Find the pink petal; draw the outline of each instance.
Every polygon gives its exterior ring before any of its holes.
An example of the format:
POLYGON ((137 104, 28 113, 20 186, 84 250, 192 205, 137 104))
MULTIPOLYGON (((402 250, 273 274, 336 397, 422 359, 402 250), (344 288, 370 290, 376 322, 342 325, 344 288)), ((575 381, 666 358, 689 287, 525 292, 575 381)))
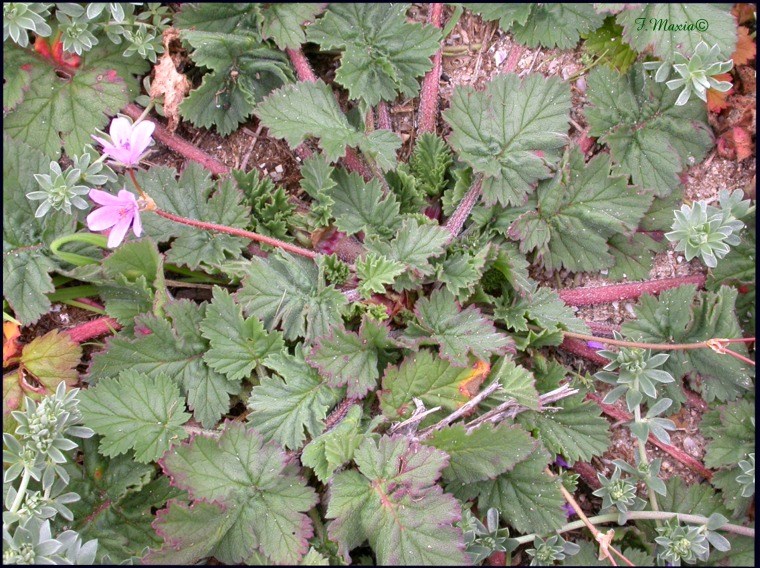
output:
POLYGON ((100 205, 109 206, 123 206, 123 200, 118 197, 104 191, 99 190, 95 189, 91 189, 88 195, 91 200, 96 203, 100 205))
POLYGON ((102 138, 92 135, 90 136, 105 148, 107 147, 111 147, 112 149, 113 145, 110 142, 102 138))
POLYGON ((121 189, 117 194, 118 198, 123 205, 135 208, 137 208, 137 201, 135 195, 129 191, 125 189, 121 189))
POLYGON ((132 218, 129 214, 123 217, 114 225, 109 234, 107 244, 108 248, 115 248, 119 246, 123 240, 132 222, 132 218))
POLYGON ((152 134, 155 128, 155 124, 148 121, 143 121, 133 127, 131 137, 131 147, 132 151, 139 155, 143 153, 148 146, 150 145, 152 134))
POLYGON ((130 137, 132 132, 132 124, 126 117, 117 117, 111 123, 109 133, 111 137, 112 141, 115 146, 123 146, 130 141, 130 137))
POLYGON ((91 212, 87 217, 86 220, 88 228, 92 231, 99 231, 107 229, 115 225, 120 220, 119 209, 112 207, 104 207, 91 212))

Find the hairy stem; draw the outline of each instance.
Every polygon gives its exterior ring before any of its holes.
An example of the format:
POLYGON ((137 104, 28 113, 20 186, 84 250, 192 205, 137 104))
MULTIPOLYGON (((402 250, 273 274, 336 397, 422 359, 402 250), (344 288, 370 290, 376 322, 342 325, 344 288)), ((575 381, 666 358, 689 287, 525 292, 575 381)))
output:
POLYGON ((468 192, 460 202, 452 215, 446 222, 445 227, 451 234, 451 239, 456 238, 460 232, 466 220, 477 201, 481 193, 482 185, 482 175, 478 175, 468 192))
POLYGON ((236 236, 267 244, 307 258, 313 259, 317 257, 318 253, 280 240, 253 232, 222 225, 194 220, 172 214, 157 208, 152 211, 160 216, 179 223, 207 230, 225 233, 236 236))
POLYGON ((108 317, 102 317, 97 319, 92 320, 68 330, 63 331, 75 342, 80 343, 110 333, 114 333, 122 327, 115 319, 108 317))
MULTIPOLYGON (((439 83, 442 67, 442 48, 440 47, 432 57, 433 67, 426 75, 423 81, 420 94, 420 100, 418 126, 418 133, 435 132, 435 128, 438 109, 438 103, 439 83)), ((438 28, 441 28, 441 18, 443 7, 443 3, 431 3, 428 16, 428 23, 438 28)))
POLYGON ((561 299, 568 305, 575 306, 595 305, 630 299, 635 299, 644 294, 654 294, 686 284, 695 284, 699 287, 703 286, 705 279, 703 274, 694 275, 639 282, 597 287, 590 287, 560 290, 558 292, 561 299))

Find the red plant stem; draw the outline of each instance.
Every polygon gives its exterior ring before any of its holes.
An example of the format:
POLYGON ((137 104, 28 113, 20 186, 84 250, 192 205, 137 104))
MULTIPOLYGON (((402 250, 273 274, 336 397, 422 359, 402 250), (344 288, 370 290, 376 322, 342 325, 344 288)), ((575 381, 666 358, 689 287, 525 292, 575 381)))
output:
POLYGON ((179 223, 208 230, 221 232, 267 244, 307 258, 313 259, 317 257, 318 253, 277 239, 252 232, 227 226, 204 222, 175 215, 157 208, 152 210, 160 216, 179 223))
POLYGON ((519 44, 514 44, 511 48, 508 56, 504 64, 503 68, 502 73, 511 73, 514 71, 522 53, 522 48, 519 44))
POLYGON ((577 462, 572 466, 572 470, 579 474, 584 481, 594 490, 600 489, 601 485, 597 477, 595 468, 587 462, 577 462))
MULTIPOLYGON (((709 481, 712 477, 712 472, 705 468, 700 462, 681 450, 671 445, 663 443, 650 433, 648 440, 680 462, 688 467, 709 481)), ((587 393, 586 398, 592 400, 598 404, 604 413, 613 418, 620 421, 630 422, 633 418, 630 414, 614 406, 603 403, 601 397, 593 393, 587 393)))
POLYGON ((453 239, 457 237, 472 209, 476 203, 480 195, 482 186, 482 176, 479 176, 473 184, 468 192, 458 205, 455 211, 447 221, 445 227, 451 234, 453 239))
MULTIPOLYGON (((307 82, 317 82, 317 77, 301 48, 295 49, 288 48, 286 51, 296 71, 297 76, 300 81, 307 82)), ((347 147, 345 156, 343 160, 346 168, 361 175, 367 182, 373 177, 371 172, 366 164, 359 156, 353 148, 347 147)), ((297 154, 301 147, 296 149, 297 154)), ((300 153, 305 153, 301 149, 300 153)))
POLYGON ((89 298, 76 298, 75 301, 82 304, 101 310, 104 309, 104 306, 97 302, 89 298))
MULTIPOLYGON (((190 160, 198 163, 215 175, 223 175, 229 173, 230 168, 217 159, 211 156, 185 140, 171 133, 164 127, 160 124, 154 121, 156 125, 153 135, 155 139, 174 151, 180 154, 190 160)), ((133 103, 129 103, 122 111, 134 120, 140 117, 143 113, 143 109, 133 103)))
MULTIPOLYGON (((436 121, 438 110, 438 102, 439 84, 442 68, 442 49, 440 46, 432 58, 433 65, 432 69, 426 74, 421 87, 418 126, 418 133, 435 132, 436 121)), ((438 28, 441 28, 442 3, 431 3, 428 18, 428 23, 438 28)))
POLYGON ((391 118, 387 102, 383 100, 378 102, 377 108, 378 118, 377 125, 379 129, 392 130, 391 118))
POLYGON ((110 333, 114 330, 118 330, 122 327, 115 319, 108 317, 103 317, 92 320, 68 330, 63 331, 75 342, 80 343, 110 333))
POLYGON ((607 286, 567 289, 559 291, 559 296, 567 305, 576 306, 594 305, 629 299, 635 299, 644 294, 656 294, 662 291, 686 284, 696 284, 698 288, 703 286, 706 278, 701 274, 632 283, 619 284, 607 286))

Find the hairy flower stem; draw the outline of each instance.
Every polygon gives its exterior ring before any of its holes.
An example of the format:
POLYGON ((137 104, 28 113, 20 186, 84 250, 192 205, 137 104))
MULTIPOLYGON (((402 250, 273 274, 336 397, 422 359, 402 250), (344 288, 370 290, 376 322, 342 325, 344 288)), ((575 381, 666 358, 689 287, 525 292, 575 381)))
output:
MULTIPOLYGON (((420 94, 420 100, 418 126, 418 132, 421 133, 429 132, 434 133, 438 111, 438 103, 439 83, 442 67, 442 48, 440 47, 432 57, 433 67, 426 75, 423 81, 420 94)), ((431 3, 428 15, 428 23, 439 29, 441 26, 441 19, 443 7, 443 3, 431 3)))
POLYGON ((654 294, 686 284, 695 284, 699 287, 703 286, 705 279, 703 274, 661 279, 642 282, 619 284, 607 286, 567 289, 558 291, 560 297, 567 305, 576 306, 596 305, 629 299, 635 299, 644 294, 654 294))
POLYGON ((92 320, 63 332, 68 334, 72 341, 79 343, 110 333, 114 333, 123 327, 115 319, 108 317, 103 317, 92 320))
POLYGON ((220 232, 240 237, 267 244, 307 258, 314 259, 318 256, 318 253, 280 240, 248 231, 227 226, 204 222, 186 218, 166 212, 157 208, 152 210, 160 216, 179 223, 207 230, 220 232))
POLYGON ((377 113, 378 117, 377 126, 379 129, 392 130, 391 118, 387 102, 383 100, 380 100, 377 106, 377 113))
MULTIPOLYGON (((171 133, 164 127, 157 122, 153 133, 153 137, 164 145, 188 159, 198 163, 215 175, 223 175, 229 173, 230 168, 221 162, 190 143, 171 133)), ((133 103, 129 103, 123 110, 124 113, 134 120, 138 119, 143 113, 143 109, 133 103)))
POLYGON ((696 349, 709 348, 718 353, 731 355, 754 367, 755 362, 739 354, 726 349, 726 345, 732 343, 747 343, 754 342, 755 338, 745 338, 733 339, 713 338, 702 342, 681 344, 664 344, 637 342, 626 341, 582 334, 573 332, 565 331, 563 336, 588 341, 594 341, 605 344, 656 350, 691 350, 696 349))
POLYGON ((183 217, 169 213, 158 208, 150 197, 145 194, 138 182, 132 170, 130 168, 129 173, 136 188, 143 198, 149 201, 150 205, 148 209, 163 217, 175 222, 207 230, 220 232, 267 244, 307 258, 313 259, 317 257, 318 253, 274 238, 237 228, 200 221, 183 217))
MULTIPOLYGON (((703 516, 670 512, 640 511, 630 511, 625 514, 626 520, 653 520, 658 519, 664 521, 674 518, 678 519, 679 522, 698 525, 706 525, 709 519, 703 516)), ((719 530, 747 537, 754 538, 755 534, 755 529, 732 524, 725 524, 719 530)), ((588 518, 587 520, 594 525, 610 523, 617 523, 618 517, 618 513, 609 513, 588 518)), ((584 521, 574 521, 563 526, 555 531, 559 534, 579 529, 586 526, 584 521)), ((536 534, 531 534, 514 538, 520 544, 531 544, 535 538, 536 534)))
POLYGON ((477 201, 480 195, 482 187, 482 175, 478 175, 468 192, 460 202, 452 215, 446 222, 445 227, 451 234, 450 241, 458 236, 466 220, 477 201))

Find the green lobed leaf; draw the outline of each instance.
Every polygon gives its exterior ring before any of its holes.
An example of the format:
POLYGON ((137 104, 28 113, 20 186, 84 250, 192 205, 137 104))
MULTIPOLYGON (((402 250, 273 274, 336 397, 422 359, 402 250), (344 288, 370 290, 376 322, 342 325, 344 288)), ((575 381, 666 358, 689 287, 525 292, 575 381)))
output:
POLYGON ((413 349, 423 344, 438 344, 440 356, 446 359, 454 366, 463 367, 467 365, 469 354, 486 361, 492 354, 504 354, 514 350, 513 342, 509 337, 496 330, 491 321, 472 305, 462 310, 449 290, 442 289, 434 291, 429 297, 420 298, 416 303, 414 311, 417 321, 409 323, 403 335, 398 340, 413 349))
POLYGON ((447 184, 447 172, 453 162, 451 151, 442 138, 433 133, 426 132, 421 134, 416 141, 414 149, 409 158, 409 165, 410 173, 418 180, 421 191, 430 196, 439 196, 447 184))
POLYGON ((480 15, 485 21, 490 21, 499 19, 499 25, 503 31, 510 31, 514 24, 523 25, 527 22, 534 5, 529 3, 516 3, 512 4, 494 3, 468 3, 464 6, 469 10, 480 15))
POLYGON ((271 136, 285 139, 290 146, 294 148, 304 142, 307 137, 319 138, 319 146, 329 161, 334 161, 344 156, 347 147, 355 147, 372 156, 385 171, 396 165, 395 153, 401 144, 400 137, 389 131, 374 131, 366 135, 350 124, 338 105, 329 86, 320 80, 316 82, 301 82, 281 88, 273 92, 257 105, 255 113, 263 125, 268 128, 271 136))
POLYGON ((737 40, 736 26, 728 5, 712 4, 647 4, 632 7, 617 14, 617 23, 624 27, 623 39, 637 51, 642 52, 651 46, 653 53, 664 60, 674 62, 674 52, 679 52, 688 57, 693 54, 695 48, 702 40, 710 46, 717 44, 720 48, 723 60, 729 59, 735 48, 737 40), (700 29, 698 22, 706 22, 704 29, 700 29))
MULTIPOLYGON (((473 368, 457 368, 444 359, 435 358, 431 352, 423 349, 406 357, 398 366, 387 366, 382 379, 382 389, 379 393, 380 406, 383 414, 393 420, 402 420, 410 416, 414 407, 412 398, 419 398, 428 409, 439 406, 445 411, 451 412, 465 403, 473 396, 468 388, 473 380, 478 378, 482 366, 476 364, 473 368)), ((422 421, 423 426, 431 421, 422 421)), ((482 381, 484 375, 479 377, 482 381)))
MULTIPOLYGON (((296 206, 289 202, 288 195, 283 186, 276 186, 271 178, 260 175, 256 169, 246 172, 233 169, 231 173, 238 187, 244 193, 244 202, 252 208, 250 226, 253 231, 264 235, 271 236, 286 242, 292 242, 293 238, 289 233, 288 228, 293 219, 296 206)), ((263 250, 270 250, 270 245, 261 244, 263 250)))
POLYGON ((543 471, 549 462, 550 456, 546 450, 538 448, 528 458, 520 462, 510 471, 500 475, 494 480, 481 481, 459 487, 450 487, 459 499, 469 499, 477 497, 479 510, 486 510, 491 507, 495 507, 500 511, 502 519, 520 533, 531 533, 546 534, 559 528, 565 523, 566 517, 562 506, 565 502, 559 489, 559 479, 550 477, 543 471))
MULTIPOLYGON (((241 203, 242 195, 229 178, 219 183, 215 191, 208 171, 196 163, 190 162, 177 181, 175 170, 156 166, 147 172, 136 172, 137 179, 144 191, 153 198, 160 209, 186 218, 244 229, 251 212, 241 203)), ((249 243, 248 239, 201 229, 173 222, 148 212, 142 216, 145 233, 161 243, 174 238, 166 257, 168 262, 187 265, 190 269, 197 269, 201 264, 212 265, 221 263, 230 255, 234 258, 240 258, 242 252, 249 243)))
POLYGON ((528 369, 505 357, 499 359, 490 372, 488 380, 484 383, 484 387, 497 380, 503 388, 497 391, 482 403, 482 408, 488 410, 510 399, 532 410, 539 410, 539 395, 535 385, 535 380, 532 373, 528 369))
POLYGON ((549 3, 535 5, 528 18, 524 24, 516 23, 511 27, 516 41, 531 48, 541 46, 552 48, 568 49, 576 47, 582 33, 586 33, 594 30, 602 24, 604 17, 598 14, 590 4, 549 3))
POLYGON ((363 99, 369 106, 375 106, 380 100, 393 101, 399 92, 410 99, 419 93, 418 79, 432 68, 431 57, 440 46, 440 31, 432 26, 406 22, 407 4, 363 3, 337 3, 330 4, 324 16, 307 28, 307 37, 310 42, 317 43, 323 50, 338 49, 344 50, 335 79, 348 90, 350 99, 363 99))
POLYGON ((320 374, 328 378, 327 384, 334 388, 346 386, 348 398, 361 398, 376 387, 380 375, 379 362, 386 349, 393 345, 388 336, 389 330, 387 326, 365 316, 358 333, 348 331, 340 325, 332 328, 330 334, 317 338, 314 347, 306 357, 308 363, 318 369, 320 374))
POLYGON ((84 465, 72 464, 66 465, 71 477, 67 490, 77 493, 82 499, 69 505, 74 517, 71 528, 79 533, 83 541, 97 538, 98 544, 96 563, 102 563, 106 554, 114 564, 139 559, 146 547, 160 546, 161 539, 150 525, 155 518, 153 511, 163 506, 168 499, 180 499, 186 496, 185 492, 169 486, 169 478, 162 476, 156 478, 155 465, 136 463, 133 456, 123 454, 109 460, 97 452, 98 436, 81 441, 84 465))
POLYGON ((378 443, 367 437, 355 453, 354 459, 359 469, 339 473, 334 477, 328 499, 327 519, 334 519, 328 526, 329 539, 336 541, 345 562, 351 562, 349 552, 366 540, 375 553, 378 565, 458 565, 467 564, 461 530, 453 525, 460 519, 460 505, 449 495, 444 493, 436 482, 447 462, 446 453, 420 445, 404 438, 383 436, 378 443))
POLYGON ((725 507, 733 512, 733 517, 740 518, 745 516, 750 506, 754 501, 754 495, 745 498, 742 494, 744 486, 735 479, 743 472, 740 467, 733 467, 735 468, 722 469, 715 472, 712 477, 711 482, 713 486, 721 491, 721 496, 725 507))
POLYGON ((303 336, 308 343, 318 336, 328 333, 332 327, 341 323, 340 312, 347 302, 345 296, 331 285, 325 286, 313 261, 279 251, 264 259, 256 257, 251 259, 248 269, 248 275, 236 295, 236 299, 243 307, 245 314, 254 314, 263 321, 268 330, 272 331, 281 324, 285 340, 292 340, 303 336))
POLYGON ((473 292, 475 287, 481 280, 489 251, 489 247, 485 246, 477 252, 465 251, 448 254, 438 266, 437 277, 458 300, 463 301, 473 292))
POLYGON ((536 449, 536 443, 526 431, 519 427, 506 425, 502 423, 496 426, 490 423, 486 424, 467 433, 463 424, 457 424, 434 432, 424 443, 443 451, 449 455, 449 464, 443 471, 443 477, 447 482, 455 484, 464 484, 491 479, 514 468, 517 463, 526 459, 536 449))
POLYGON ((512 74, 497 75, 482 92, 470 87, 459 87, 454 91, 450 107, 442 115, 452 128, 449 144, 459 153, 459 158, 484 175, 482 187, 485 204, 521 205, 539 179, 549 178, 559 159, 558 149, 566 145, 570 103, 569 87, 557 78, 547 79, 539 75, 530 75, 523 80, 512 74))
POLYGON ((550 452, 562 455, 571 466, 577 460, 589 462, 593 457, 602 455, 610 445, 609 423, 601 415, 601 409, 594 402, 584 401, 583 393, 563 399, 560 403, 553 405, 558 411, 548 411, 528 412, 518 415, 517 422, 539 439, 550 452))
POLYGON ((253 29, 260 10, 260 5, 249 3, 222 3, 215 5, 202 2, 198 3, 183 3, 174 17, 174 25, 179 29, 193 29, 201 31, 232 33, 236 28, 253 29))
POLYGON ((125 370, 116 378, 104 378, 95 386, 80 393, 80 407, 86 425, 102 436, 98 451, 105 456, 112 457, 134 449, 136 462, 147 463, 154 461, 163 455, 176 440, 182 440, 189 435, 182 426, 192 416, 184 411, 184 400, 180 395, 179 386, 162 373, 152 378, 132 370, 125 370))
MULTIPOLYGON (((367 239, 364 244, 367 251, 384 256, 393 261, 397 261, 405 265, 409 276, 417 278, 434 274, 434 268, 430 260, 444 252, 444 248, 451 236, 445 228, 431 224, 421 224, 416 218, 406 218, 402 223, 395 237, 390 242, 385 242, 376 237, 367 239)), ((403 282, 399 278, 394 285, 395 289, 402 290, 414 287, 414 280, 403 282)))
POLYGON ((399 205, 394 195, 390 194, 384 197, 379 181, 375 178, 366 183, 361 176, 356 173, 350 173, 343 169, 336 169, 332 175, 337 185, 325 191, 326 195, 333 201, 332 214, 336 221, 335 225, 340 230, 350 235, 363 231, 368 236, 376 234, 384 238, 392 236, 398 229, 401 223, 399 205))
POLYGON ((625 73, 635 61, 637 57, 637 53, 621 40, 623 30, 622 26, 616 24, 614 16, 609 16, 604 19, 604 24, 590 33, 582 33, 581 36, 584 40, 583 49, 589 54, 601 59, 603 63, 612 66, 620 72, 625 73))
POLYGON ((718 513, 728 517, 730 513, 723 505, 719 496, 709 484, 701 483, 686 485, 685 481, 679 476, 674 476, 666 481, 666 495, 657 497, 661 509, 674 512, 709 517, 714 513, 718 513))
POLYGON ((196 64, 209 68, 212 72, 204 76, 201 86, 190 93, 180 105, 182 116, 197 126, 209 127, 214 125, 222 136, 226 136, 238 128, 250 115, 256 103, 273 90, 294 80, 285 55, 262 43, 257 35, 242 28, 236 28, 234 33, 188 30, 183 30, 181 38, 194 48, 190 55, 196 64))
POLYGON ((231 295, 224 289, 215 286, 212 293, 213 299, 206 309, 205 316, 200 326, 201 333, 211 343, 211 349, 203 355, 204 361, 214 370, 226 375, 229 380, 240 380, 250 375, 252 370, 270 354, 281 352, 284 345, 281 332, 267 333, 261 321, 254 316, 244 319, 241 306, 234 302, 231 295))
POLYGON ((607 278, 613 281, 625 279, 633 281, 642 281, 648 279, 653 265, 653 258, 654 254, 667 250, 667 245, 664 240, 659 242, 644 233, 636 233, 630 238, 623 235, 614 235, 608 240, 609 252, 615 259, 614 264, 608 271, 607 278))
POLYGON ((248 403, 250 412, 247 420, 253 426, 268 440, 272 439, 289 449, 298 449, 304 446, 305 437, 304 428, 313 439, 322 432, 327 411, 342 398, 343 392, 328 385, 314 368, 309 366, 304 359, 302 344, 298 344, 294 355, 283 353, 272 354, 265 360, 264 365, 276 372, 280 377, 263 377, 259 386, 253 387, 248 403))
MULTIPOLYGON (((56 160, 60 157, 62 144, 68 156, 75 156, 83 153, 85 144, 92 144, 91 135, 98 129, 104 128, 111 117, 128 103, 128 87, 124 80, 112 69, 86 65, 88 61, 96 61, 101 48, 99 43, 83 61, 82 68, 61 78, 56 72, 56 68, 50 65, 32 81, 21 103, 11 112, 4 116, 3 130, 17 142, 22 142, 43 153, 47 158, 56 160)), ((13 44, 4 49, 20 49, 13 44)))
MULTIPOLYGON (((696 287, 692 285, 683 285, 677 288, 662 292, 657 299, 649 295, 642 296, 635 310, 637 319, 624 323, 621 329, 624 335, 632 340, 656 343, 694 343, 716 338, 734 339, 742 335, 734 310, 737 293, 736 289, 723 286, 716 293, 704 292, 696 295, 696 287)), ((749 365, 731 356, 717 353, 710 349, 695 349, 683 351, 671 351, 670 356, 663 368, 677 378, 688 375, 694 388, 708 402, 717 399, 722 401, 733 400, 752 387, 753 373, 749 365)), ((727 347, 731 350, 746 356, 747 352, 745 345, 735 343, 727 347)))
POLYGON ((320 3, 272 3, 261 7, 262 22, 261 29, 262 37, 266 39, 272 38, 280 50, 285 50, 286 48, 299 49, 306 40, 303 24, 310 21, 324 9, 320 3))
POLYGON ((204 530, 189 509, 177 503, 158 516, 155 529, 165 538, 164 552, 174 547, 181 558, 193 557, 196 561, 212 555, 224 563, 238 563, 258 549, 275 563, 297 563, 308 549, 308 540, 313 534, 311 522, 304 513, 318 503, 317 495, 287 462, 286 455, 277 443, 265 440, 259 433, 240 424, 231 423, 218 440, 200 436, 178 447, 160 462, 165 473, 172 477, 174 484, 187 490, 194 501, 193 507, 206 512, 200 516, 213 525, 204 530), (194 541, 192 530, 204 543, 194 548, 191 555, 187 550, 194 541), (212 513, 211 507, 217 508, 216 518, 212 513))
POLYGON ((621 173, 632 176, 633 183, 646 190, 653 190, 656 196, 664 197, 681 186, 678 174, 688 167, 701 162, 713 145, 713 137, 708 126, 705 104, 695 98, 683 106, 674 106, 679 93, 668 89, 665 85, 646 78, 643 68, 638 63, 624 76, 606 67, 598 67, 590 72, 587 78, 589 105, 584 112, 590 126, 589 134, 608 146, 613 163, 620 166, 621 173))
POLYGON ((539 247, 538 253, 544 266, 550 269, 563 267, 573 271, 591 272, 612 266, 613 258, 608 251, 606 240, 616 234, 632 235, 641 219, 648 210, 652 200, 651 194, 633 191, 627 184, 625 176, 610 176, 610 156, 600 154, 586 163, 579 147, 573 146, 567 155, 567 171, 557 175, 553 180, 540 183, 537 192, 537 212, 531 211, 518 218, 509 229, 509 235, 522 241, 520 250, 526 253, 531 245, 539 247), (549 233, 548 244, 537 242, 533 233, 539 219, 542 223, 539 234, 549 233))
POLYGON ((34 79, 45 73, 44 67, 35 64, 37 59, 27 50, 6 48, 3 52, 3 112, 13 111, 23 100, 25 95, 34 79))
POLYGON ((316 476, 323 483, 327 483, 335 471, 353 458, 355 451, 359 446, 364 438, 359 429, 362 412, 361 406, 353 405, 335 428, 316 437, 304 447, 301 457, 301 461, 304 465, 313 469, 316 476))
POLYGON ((754 451, 755 437, 755 427, 752 419, 755 415, 753 401, 742 400, 729 403, 717 409, 705 414, 700 425, 700 431, 704 437, 711 440, 707 444, 704 459, 705 466, 713 469, 725 466, 734 466, 740 461, 746 458, 748 454, 754 451))
POLYGON ((404 267, 400 262, 388 259, 375 253, 369 252, 362 258, 358 258, 355 263, 356 275, 359 280, 358 290, 364 298, 370 298, 373 293, 385 293, 385 286, 393 284, 395 278, 404 272, 404 267))
POLYGON ((135 327, 140 330, 137 338, 131 340, 118 335, 108 340, 106 350, 93 354, 89 369, 89 378, 93 383, 99 379, 116 376, 129 368, 153 378, 163 373, 179 383, 196 419, 205 427, 212 427, 229 408, 229 395, 237 392, 239 387, 203 363, 202 356, 208 349, 208 342, 200 335, 200 325, 205 313, 205 305, 198 306, 187 300, 179 300, 164 306, 169 320, 149 315, 139 316, 135 327))

